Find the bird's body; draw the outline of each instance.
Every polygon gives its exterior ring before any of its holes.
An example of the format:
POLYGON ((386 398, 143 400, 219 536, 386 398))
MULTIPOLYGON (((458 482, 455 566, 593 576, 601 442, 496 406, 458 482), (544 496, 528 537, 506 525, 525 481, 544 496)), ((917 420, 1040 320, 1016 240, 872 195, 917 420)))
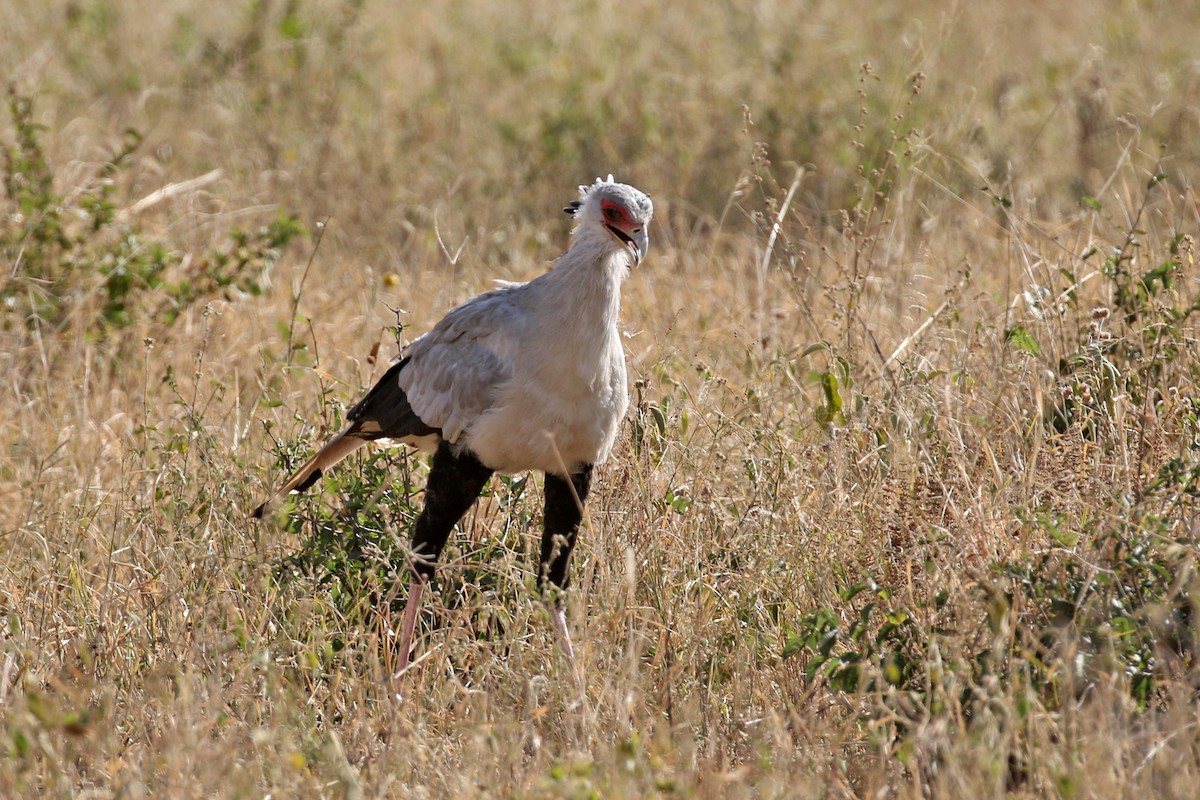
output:
POLYGON ((627 267, 625 254, 613 252, 597 263, 588 263, 577 254, 587 255, 574 247, 552 270, 528 283, 501 288, 480 296, 453 310, 431 331, 411 344, 404 352, 413 362, 398 375, 399 384, 419 418, 442 430, 442 437, 460 450, 470 450, 484 464, 498 472, 542 471, 563 475, 582 463, 601 463, 608 454, 627 407, 625 360, 618 327, 619 289, 627 267))
MULTIPOLYGON (((580 187, 581 197, 566 208, 578 219, 572 246, 550 271, 527 283, 505 285, 454 308, 431 331, 412 342, 364 399, 347 413, 349 424, 271 497, 305 490, 319 479, 324 471, 369 440, 389 439, 435 453, 426 489, 426 505, 413 530, 414 569, 423 580, 413 586, 406 611, 402 663, 407 663, 408 642, 423 581, 430 577, 447 536, 493 472, 541 471, 546 473, 546 512, 539 584, 566 587, 566 569, 594 466, 607 459, 628 404, 625 363, 618 321, 621 285, 629 267, 646 253, 652 206, 647 196, 633 188, 608 179, 580 187)), ((560 610, 554 618, 570 654, 570 644, 560 610)), ((253 512, 261 518, 271 499, 253 512)))

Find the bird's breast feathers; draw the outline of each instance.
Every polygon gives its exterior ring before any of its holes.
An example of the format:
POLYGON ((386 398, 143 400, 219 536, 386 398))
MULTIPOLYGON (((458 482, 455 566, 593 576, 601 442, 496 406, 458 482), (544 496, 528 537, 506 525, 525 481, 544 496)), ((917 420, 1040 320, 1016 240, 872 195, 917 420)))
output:
POLYGON ((515 472, 532 469, 561 474, 572 471, 583 464, 603 462, 611 449, 628 405, 624 356, 620 352, 597 371, 584 375, 575 370, 545 372, 522 379, 516 376, 499 390, 494 405, 478 417, 464 433, 463 443, 487 465, 501 472, 515 472))

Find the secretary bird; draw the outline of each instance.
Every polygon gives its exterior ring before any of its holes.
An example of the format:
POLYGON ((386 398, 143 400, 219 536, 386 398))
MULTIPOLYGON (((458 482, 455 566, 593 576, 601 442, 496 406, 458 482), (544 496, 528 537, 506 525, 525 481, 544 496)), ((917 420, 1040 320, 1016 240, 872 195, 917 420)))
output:
POLYGON ((412 528, 412 571, 401 630, 399 673, 405 672, 422 594, 454 525, 470 507, 494 472, 544 471, 545 509, 538 578, 541 594, 551 601, 550 615, 568 661, 573 662, 573 650, 562 606, 563 592, 569 584, 568 566, 595 466, 607 458, 628 405, 625 360, 618 323, 621 284, 630 267, 645 258, 653 209, 650 197, 631 186, 614 182, 611 176, 580 188, 580 196, 563 209, 575 219, 572 245, 551 270, 525 284, 506 284, 452 309, 433 329, 404 348, 398 360, 347 415, 349 425, 297 471, 278 491, 252 513, 259 519, 278 496, 307 490, 333 465, 370 440, 389 439, 433 453, 422 510, 412 528))

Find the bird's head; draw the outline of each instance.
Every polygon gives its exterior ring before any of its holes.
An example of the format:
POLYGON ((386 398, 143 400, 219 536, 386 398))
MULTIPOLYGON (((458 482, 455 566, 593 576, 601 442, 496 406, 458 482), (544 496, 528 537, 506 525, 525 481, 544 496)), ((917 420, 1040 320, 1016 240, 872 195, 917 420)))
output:
POLYGON ((649 196, 630 185, 617 183, 610 174, 607 180, 597 179, 592 185, 580 185, 580 199, 572 201, 564 208, 565 212, 574 216, 577 221, 576 235, 594 231, 610 238, 616 247, 626 249, 630 254, 635 266, 645 257, 649 246, 648 227, 653 214, 653 205, 649 196))

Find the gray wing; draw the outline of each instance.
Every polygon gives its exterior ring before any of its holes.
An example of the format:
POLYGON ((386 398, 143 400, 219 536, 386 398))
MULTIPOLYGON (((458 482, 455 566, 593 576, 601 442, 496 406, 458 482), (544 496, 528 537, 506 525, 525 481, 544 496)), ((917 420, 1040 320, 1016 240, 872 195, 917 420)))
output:
POLYGON ((399 384, 416 415, 427 425, 441 429, 443 438, 453 443, 478 417, 492 406, 499 390, 512 378, 512 363, 526 320, 519 303, 522 287, 514 286, 488 292, 454 309, 428 333, 410 344, 403 355, 409 364, 399 375, 399 384))

